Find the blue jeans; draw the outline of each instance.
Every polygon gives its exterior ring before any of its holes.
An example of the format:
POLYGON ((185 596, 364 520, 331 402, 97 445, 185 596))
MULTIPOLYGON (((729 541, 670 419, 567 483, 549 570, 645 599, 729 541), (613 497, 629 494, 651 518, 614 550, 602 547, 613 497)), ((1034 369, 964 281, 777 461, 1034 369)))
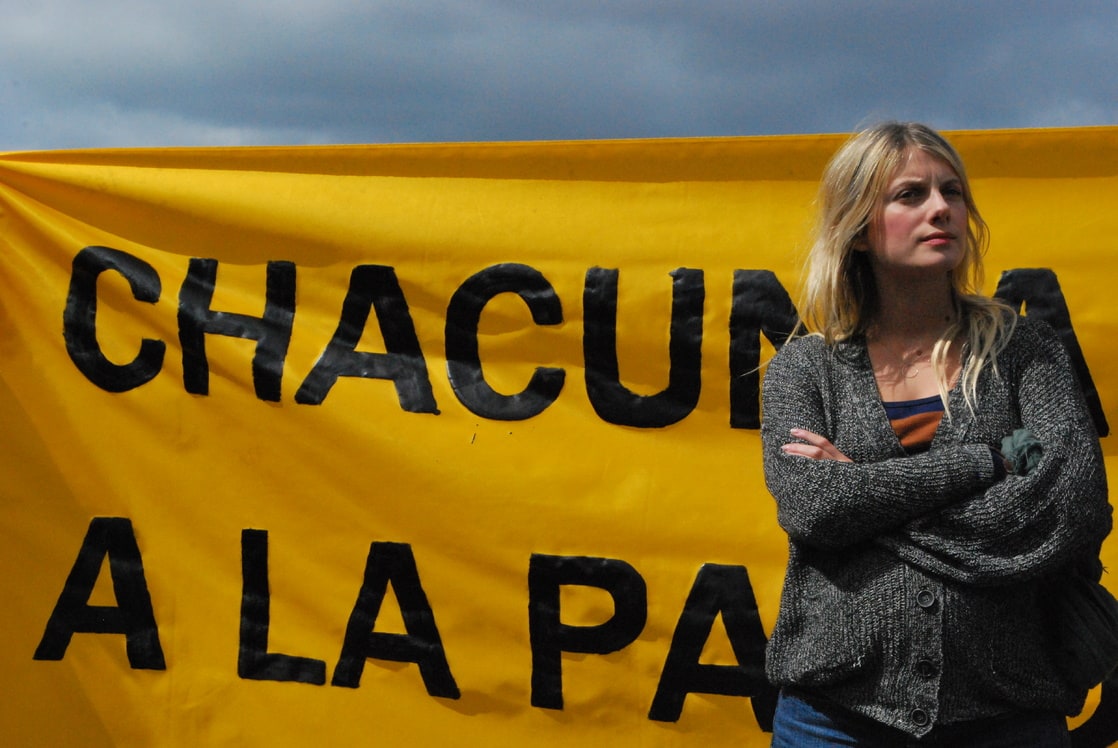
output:
POLYGON ((835 746, 856 746, 860 748, 920 748, 924 746, 946 746, 964 748, 1070 748, 1070 739, 1066 721, 1060 714, 1026 712, 994 718, 937 726, 925 736, 918 739, 909 734, 855 713, 821 699, 787 689, 781 692, 774 717, 772 747, 777 748, 819 748, 835 746))

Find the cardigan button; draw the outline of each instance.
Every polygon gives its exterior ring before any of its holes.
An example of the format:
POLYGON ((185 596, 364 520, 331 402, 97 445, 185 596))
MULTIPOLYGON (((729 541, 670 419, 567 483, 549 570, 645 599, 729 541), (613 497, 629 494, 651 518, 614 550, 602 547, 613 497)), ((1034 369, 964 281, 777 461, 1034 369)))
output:
POLYGON ((928 660, 921 660, 916 663, 915 668, 917 675, 925 679, 929 679, 935 676, 937 670, 935 664, 928 660))
POLYGON ((933 592, 927 588, 923 588, 918 591, 916 595, 916 602, 918 606, 924 609, 928 609, 934 606, 936 602, 936 598, 933 592))
POLYGON ((909 716, 912 723, 918 727, 923 727, 929 724, 930 718, 928 714, 924 709, 916 708, 911 711, 909 716))

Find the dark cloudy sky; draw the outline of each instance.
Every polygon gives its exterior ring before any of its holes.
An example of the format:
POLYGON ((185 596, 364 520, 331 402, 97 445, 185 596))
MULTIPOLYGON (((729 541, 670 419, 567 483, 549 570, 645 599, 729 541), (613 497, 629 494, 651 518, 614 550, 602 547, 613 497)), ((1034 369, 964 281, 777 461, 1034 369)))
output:
POLYGON ((670 137, 845 132, 883 118, 919 119, 944 129, 1118 125, 1118 1, 900 0, 106 0, 0 0, 0 151, 131 146, 360 143, 670 137))

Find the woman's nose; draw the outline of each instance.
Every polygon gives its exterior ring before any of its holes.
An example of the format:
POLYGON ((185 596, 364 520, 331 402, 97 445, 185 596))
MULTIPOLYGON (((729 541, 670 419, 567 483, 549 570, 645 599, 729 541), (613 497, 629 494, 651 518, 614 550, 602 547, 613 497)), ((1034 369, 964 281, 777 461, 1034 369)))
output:
POLYGON ((937 190, 932 190, 929 196, 929 209, 932 211, 933 219, 941 219, 949 215, 950 211, 950 204, 943 194, 937 190))

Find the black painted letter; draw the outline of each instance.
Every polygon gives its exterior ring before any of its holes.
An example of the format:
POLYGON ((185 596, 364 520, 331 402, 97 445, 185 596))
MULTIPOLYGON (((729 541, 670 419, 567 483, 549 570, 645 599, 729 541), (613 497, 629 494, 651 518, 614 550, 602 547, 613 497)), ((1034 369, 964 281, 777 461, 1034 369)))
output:
POLYGON ((103 355, 96 338, 97 288, 98 276, 107 269, 118 272, 128 280, 134 299, 153 304, 158 301, 161 293, 161 281, 155 269, 147 263, 124 252, 101 246, 90 246, 81 250, 73 259, 71 280, 63 319, 63 333, 68 353, 79 370, 94 384, 109 392, 122 392, 144 385, 158 374, 162 366, 166 345, 163 341, 143 338, 137 357, 132 362, 122 365, 114 364, 103 355))
POLYGON ((666 427, 688 416, 698 403, 701 386, 701 348, 705 290, 702 270, 680 268, 672 272, 673 286, 669 349, 669 385, 658 394, 647 396, 637 395, 620 383, 616 335, 617 329, 618 271, 592 267, 586 274, 584 289, 584 351, 586 384, 592 407, 602 419, 613 424, 646 428, 666 427))
POLYGON ((764 669, 766 640, 746 567, 706 564, 699 571, 678 622, 649 714, 650 719, 661 721, 678 721, 687 693, 703 693, 751 697, 758 722, 765 731, 771 731, 772 715, 775 708, 776 691, 767 681, 764 669), (699 659, 719 612, 738 665, 700 664, 699 659))
POLYGON ((449 667, 432 611, 420 582, 411 546, 405 544, 380 542, 371 544, 362 587, 348 623, 342 650, 332 680, 334 686, 358 688, 366 659, 372 658, 391 661, 417 663, 427 691, 433 696, 457 699, 460 693, 449 667), (400 606, 407 634, 377 633, 373 629, 390 582, 400 606))
POLYGON ((632 566, 621 560, 591 557, 573 557, 533 554, 530 561, 528 580, 529 594, 529 629, 532 654, 531 700, 533 706, 554 709, 563 709, 561 652, 606 654, 620 650, 635 640, 643 629, 647 619, 647 590, 644 580, 632 566), (616 613, 608 620, 595 626, 578 627, 562 624, 560 612, 560 589, 562 585, 579 585, 605 589, 613 599, 616 613))
POLYGON ((268 565, 268 533, 262 530, 244 529, 241 536, 242 556, 242 593, 238 673, 242 679, 278 681, 290 681, 321 685, 325 683, 325 662, 315 659, 267 652, 270 623, 270 591, 268 565))
POLYGON ((438 414, 437 408, 426 365, 407 303, 393 268, 379 265, 361 265, 353 269, 339 324, 332 339, 295 396, 296 403, 320 405, 340 376, 387 379, 394 381, 400 403, 405 411, 438 414), (375 308, 387 353, 357 352, 356 347, 362 336, 371 308, 375 308))
POLYGON ((188 274, 180 290, 178 319, 180 340, 183 352, 184 386, 189 393, 206 395, 209 390, 209 368, 205 348, 205 334, 215 334, 257 340, 252 365, 255 395, 263 401, 280 401, 282 372, 292 332, 296 295, 295 264, 288 262, 272 261, 267 264, 266 297, 263 318, 210 310, 219 265, 216 260, 195 258, 190 261, 188 274))
POLYGON ((733 297, 730 321, 730 422, 732 428, 760 429, 760 337, 762 332, 778 351, 797 326, 799 319, 791 298, 771 270, 736 270, 734 274, 733 297))
POLYGON ((560 301, 553 288, 541 273, 529 266, 507 263, 490 267, 472 276, 456 291, 448 306, 445 332, 448 376, 456 396, 472 412, 483 417, 498 420, 523 420, 536 416, 556 400, 563 386, 566 372, 558 368, 538 367, 524 391, 513 395, 504 395, 493 390, 485 380, 478 351, 478 327, 482 311, 489 300, 501 293, 514 292, 526 302, 536 325, 556 325, 562 323, 562 309, 560 301))
POLYGON ((166 670, 166 666, 139 550, 130 519, 114 517, 100 517, 92 519, 80 550, 33 657, 37 660, 61 660, 74 633, 123 634, 126 638, 126 653, 132 669, 166 670), (118 607, 87 605, 106 555, 109 560, 109 568, 118 607))

